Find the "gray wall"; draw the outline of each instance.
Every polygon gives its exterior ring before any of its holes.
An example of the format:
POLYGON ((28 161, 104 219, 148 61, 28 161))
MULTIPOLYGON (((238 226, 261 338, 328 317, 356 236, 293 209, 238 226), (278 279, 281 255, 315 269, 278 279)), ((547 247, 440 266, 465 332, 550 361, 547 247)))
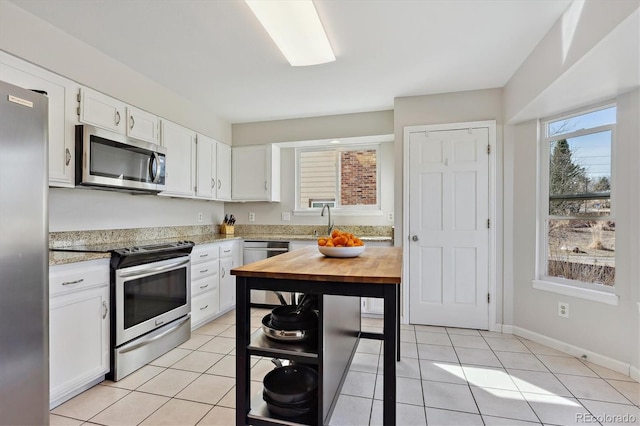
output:
POLYGON ((535 277, 536 239, 536 193, 537 177, 538 121, 533 120, 519 124, 510 129, 505 144, 509 146, 507 162, 513 161, 513 247, 513 323, 516 327, 543 335, 605 356, 621 362, 638 366, 638 313, 637 309, 639 278, 638 236, 640 232, 638 220, 638 173, 640 132, 638 128, 638 118, 640 114, 638 89, 618 98, 618 121, 614 165, 615 172, 616 258, 616 279, 615 292, 620 298, 619 306, 615 306, 540 290, 533 289, 532 281, 535 277), (556 314, 559 300, 570 304, 570 319, 561 318, 556 314))

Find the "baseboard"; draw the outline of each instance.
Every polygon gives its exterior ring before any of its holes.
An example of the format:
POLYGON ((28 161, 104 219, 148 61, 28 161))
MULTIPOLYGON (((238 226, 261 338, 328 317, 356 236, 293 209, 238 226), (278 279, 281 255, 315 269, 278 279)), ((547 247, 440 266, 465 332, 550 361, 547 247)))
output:
POLYGON ((502 326, 502 333, 505 334, 514 334, 513 329, 514 328, 512 325, 508 325, 504 324, 502 326))
MULTIPOLYGON (((513 334, 547 346, 557 350, 579 358, 586 356, 586 360, 592 363, 599 365, 628 376, 632 377, 632 367, 630 364, 572 345, 517 326, 512 326, 513 334)), ((636 377, 639 372, 634 366, 636 377)))
POLYGON ((640 382, 640 370, 638 367, 632 366, 630 368, 630 377, 635 380, 639 382, 640 382))

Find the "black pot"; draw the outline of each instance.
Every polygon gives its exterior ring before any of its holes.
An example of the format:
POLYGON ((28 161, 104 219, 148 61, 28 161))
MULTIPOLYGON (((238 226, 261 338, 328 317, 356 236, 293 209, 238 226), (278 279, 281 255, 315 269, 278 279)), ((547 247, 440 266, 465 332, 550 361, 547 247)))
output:
POLYGON ((295 406, 306 401, 310 401, 314 402, 317 398, 318 378, 317 372, 312 368, 300 365, 289 365, 291 366, 278 367, 267 373, 263 380, 264 389, 263 394, 263 399, 286 407, 287 404, 295 406))
POLYGON ((310 413, 315 412, 315 406, 313 405, 317 403, 316 399, 297 404, 282 404, 272 401, 267 395, 263 394, 264 399, 270 412, 277 416, 295 419, 303 418, 309 415, 310 413))
POLYGON ((305 330, 319 327, 318 326, 317 321, 317 314, 310 308, 311 300, 306 298, 299 306, 292 305, 280 306, 273 309, 271 315, 271 323, 273 328, 285 330, 305 330))

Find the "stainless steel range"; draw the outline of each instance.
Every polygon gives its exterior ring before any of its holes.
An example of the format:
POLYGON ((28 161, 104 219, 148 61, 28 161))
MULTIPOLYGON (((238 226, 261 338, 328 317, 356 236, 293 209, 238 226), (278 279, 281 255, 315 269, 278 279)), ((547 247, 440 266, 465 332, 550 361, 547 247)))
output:
POLYGON ((194 244, 188 241, 144 245, 122 248, 112 250, 111 269, 111 298, 112 302, 111 337, 112 346, 111 371, 107 377, 115 381, 119 380, 161 355, 188 340, 191 335, 191 324, 190 253, 194 244))

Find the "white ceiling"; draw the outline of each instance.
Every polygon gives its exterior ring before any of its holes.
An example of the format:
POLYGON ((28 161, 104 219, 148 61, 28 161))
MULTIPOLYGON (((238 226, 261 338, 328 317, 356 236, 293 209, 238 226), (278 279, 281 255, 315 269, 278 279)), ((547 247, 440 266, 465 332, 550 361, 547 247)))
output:
POLYGON ((257 21, 244 1, 238 0, 11 0, 18 6, 43 19, 197 104, 202 105, 232 123, 236 123, 392 109, 394 97, 400 97, 499 87, 505 84, 570 3, 566 0, 315 0, 315 4, 337 58, 336 62, 310 67, 291 67, 257 21))

